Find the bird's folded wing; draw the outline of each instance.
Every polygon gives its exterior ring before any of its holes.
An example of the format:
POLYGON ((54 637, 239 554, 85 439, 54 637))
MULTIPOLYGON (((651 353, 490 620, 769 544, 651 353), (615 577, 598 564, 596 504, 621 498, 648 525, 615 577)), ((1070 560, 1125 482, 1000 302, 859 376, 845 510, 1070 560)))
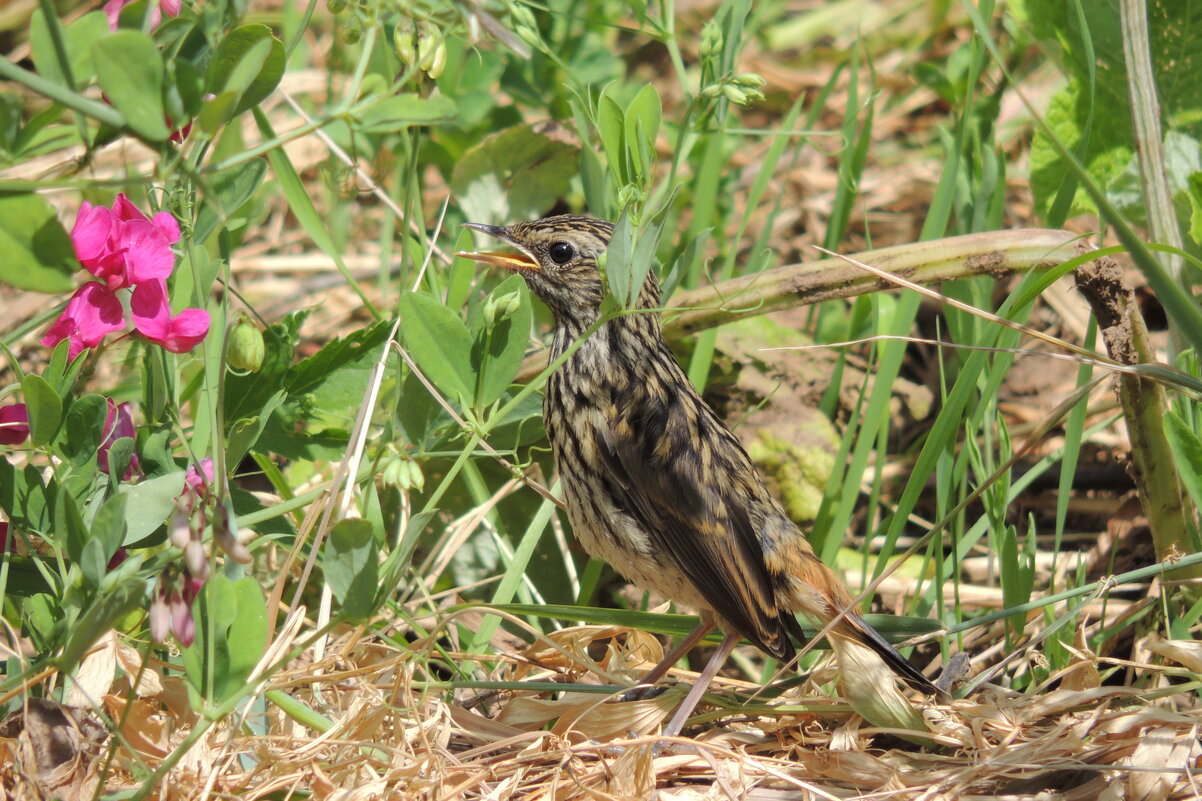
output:
POLYGON ((780 659, 791 659, 794 652, 789 636, 797 627, 794 617, 780 607, 753 522, 751 499, 742 486, 706 473, 704 465, 714 466, 713 458, 703 459, 699 449, 707 444, 688 437, 674 437, 673 447, 666 452, 661 438, 674 435, 679 420, 649 418, 683 413, 679 402, 666 407, 658 403, 643 409, 626 407, 623 412, 636 415, 637 426, 621 425, 599 443, 600 453, 623 491, 614 500, 647 531, 655 545, 670 557, 722 619, 755 644, 780 659))

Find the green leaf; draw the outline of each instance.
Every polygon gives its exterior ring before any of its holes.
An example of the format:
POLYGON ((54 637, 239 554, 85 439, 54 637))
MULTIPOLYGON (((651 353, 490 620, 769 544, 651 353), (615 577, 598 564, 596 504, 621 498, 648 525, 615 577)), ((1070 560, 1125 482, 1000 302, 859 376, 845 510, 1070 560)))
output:
POLYGON ((577 171, 578 151, 575 146, 555 140, 527 125, 519 125, 488 138, 466 152, 455 164, 451 184, 460 205, 469 219, 478 222, 494 222, 536 218, 542 215, 569 191, 571 179, 577 171))
POLYGON ((349 518, 338 522, 331 530, 326 549, 324 564, 325 575, 335 596, 341 605, 343 613, 352 619, 359 620, 368 618, 374 611, 374 599, 378 584, 378 547, 372 524, 365 519, 349 518))
POLYGON ((207 189, 204 202, 198 214, 193 233, 193 242, 204 243, 214 231, 225 224, 250 198, 261 183, 267 171, 267 163, 262 159, 256 159, 248 163, 219 172, 207 178, 207 189))
POLYGON ((39 470, 32 465, 26 465, 22 471, 18 471, 7 459, 0 459, 0 508, 4 509, 10 521, 17 527, 30 532, 45 535, 52 530, 49 510, 48 493, 39 470))
POLYGON ((609 93, 608 89, 600 96, 597 114, 597 125, 611 173, 617 177, 617 184, 621 186, 631 183, 626 157, 625 126, 625 114, 621 106, 609 93))
POLYGON ((89 533, 76 500, 72 494, 59 484, 53 495, 53 517, 55 542, 63 548, 70 560, 77 562, 82 558, 84 549, 89 539, 89 533))
POLYGON ((132 581, 127 578, 123 581, 114 582, 109 586, 104 587, 98 598, 92 602, 77 623, 70 628, 70 635, 57 662, 60 671, 65 675, 71 673, 82 657, 102 635, 112 628, 117 621, 144 603, 147 584, 143 581, 132 581))
POLYGON ((612 296, 625 308, 631 308, 639 292, 634 282, 634 271, 635 231, 630 219, 629 209, 624 208, 615 226, 605 254, 605 273, 612 296))
POLYGON ((1189 176, 1189 190, 1187 196, 1190 205, 1189 234, 1196 244, 1202 245, 1202 172, 1189 176))
POLYGON ((95 459, 101 441, 107 413, 107 404, 104 397, 94 394, 89 394, 73 402, 67 412, 64 423, 65 438, 62 442, 62 452, 73 465, 77 467, 95 459))
POLYGON ((477 374, 475 408, 483 408, 493 403, 506 391, 520 368, 529 339, 532 321, 532 311, 524 280, 520 275, 512 275, 500 284, 490 295, 490 300, 515 292, 519 293, 520 303, 516 310, 490 327, 480 312, 487 305, 488 300, 478 306, 471 330, 473 341, 471 354, 473 371, 477 374))
MULTIPOLYGON (((92 57, 92 44, 109 33, 107 19, 104 13, 96 11, 84 15, 65 27, 65 44, 73 81, 73 89, 88 86, 95 73, 92 57)), ((51 81, 67 86, 45 17, 41 8, 35 10, 30 22, 29 34, 31 51, 38 73, 51 81)))
POLYGON ((468 329, 454 312, 432 297, 416 293, 407 293, 401 297, 400 306, 402 318, 401 329, 407 350, 424 374, 445 394, 461 404, 467 404, 474 396, 475 379, 471 359, 472 340, 468 329))
POLYGON ((625 112, 624 127, 625 141, 633 168, 632 180, 646 181, 650 176, 656 157, 655 143, 662 117, 662 107, 658 91, 648 83, 639 92, 631 102, 625 112))
POLYGON ((233 582, 221 574, 215 574, 206 582, 193 607, 196 625, 196 638, 192 645, 184 649, 184 663, 187 676, 194 689, 211 703, 219 703, 242 691, 266 648, 267 636, 266 607, 262 592, 254 578, 248 576, 233 582))
POLYGON ((21 381, 29 418, 31 441, 36 446, 46 445, 54 439, 62 421, 62 401, 51 385, 40 376, 29 374, 21 381))
POLYGON ((424 98, 414 93, 404 93, 393 96, 385 96, 360 111, 356 116, 359 131, 368 134, 396 132, 415 125, 425 125, 454 118, 457 113, 456 103, 446 95, 440 95, 424 98))
POLYGON ((107 500, 97 513, 92 522, 90 535, 92 541, 100 542, 105 565, 125 542, 127 494, 116 493, 107 500))
POLYGON ((123 484, 118 491, 127 497, 124 506, 124 523, 126 530, 122 544, 127 546, 136 545, 148 537, 166 521, 174 507, 175 499, 183 492, 185 471, 179 470, 166 475, 144 480, 135 485, 123 484))
MULTIPOLYGON (((1082 31, 1074 5, 1053 0, 1017 0, 1011 6, 1014 15, 1062 63, 1070 82, 1053 97, 1046 119, 1055 136, 1071 151, 1075 151, 1085 132, 1091 108, 1106 110, 1093 115, 1087 146, 1078 156, 1096 185, 1105 186, 1121 172, 1135 154, 1119 8, 1118 3, 1084 4, 1089 11, 1081 17, 1089 29, 1082 31), (1089 86, 1095 87, 1091 102, 1089 86)), ((1149 41, 1165 134, 1175 130, 1202 137, 1202 84, 1193 79, 1202 69, 1202 18, 1188 0, 1168 0, 1147 5, 1149 41)), ((1059 187, 1070 175, 1058 153, 1041 131, 1037 130, 1031 147, 1031 182, 1038 214, 1046 215, 1059 187)), ((1084 189, 1078 187, 1071 212, 1093 211, 1097 208, 1084 189)))
POLYGON ((114 107, 121 112, 131 130, 150 141, 162 141, 168 138, 170 132, 166 124, 162 98, 164 79, 164 66, 162 57, 153 39, 140 31, 120 30, 93 42, 92 55, 101 88, 114 107))
POLYGON ((222 41, 207 70, 206 77, 209 92, 219 96, 228 92, 237 98, 237 102, 223 110, 224 122, 260 103, 274 91, 284 72, 286 59, 282 43, 274 37, 270 28, 261 24, 248 24, 231 31, 222 41))
POLYGON ((60 293, 71 291, 75 285, 70 275, 80 268, 69 236, 57 219, 54 209, 42 198, 35 194, 0 194, 0 251, 5 255, 0 261, 0 280, 17 288, 49 293, 60 293))
POLYGON ((258 441, 273 413, 286 400, 288 393, 284 390, 280 390, 268 400, 261 413, 249 418, 242 418, 230 424, 227 436, 227 463, 238 464, 258 441))
POLYGON ((1174 455, 1179 474, 1186 489, 1196 508, 1202 509, 1202 441, 1177 412, 1168 409, 1165 420, 1165 432, 1174 455))

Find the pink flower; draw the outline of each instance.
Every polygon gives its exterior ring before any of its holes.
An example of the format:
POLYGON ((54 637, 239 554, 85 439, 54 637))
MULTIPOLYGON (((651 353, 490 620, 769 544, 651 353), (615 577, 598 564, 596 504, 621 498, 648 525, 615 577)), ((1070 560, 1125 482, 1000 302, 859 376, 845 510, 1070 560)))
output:
POLYGON ((201 309, 184 309, 175 317, 171 317, 165 282, 159 279, 138 284, 132 294, 130 307, 135 327, 142 336, 173 353, 184 353, 190 351, 206 337, 210 326, 210 318, 207 312, 201 309))
POLYGON ((7 445, 20 445, 29 435, 30 431, 28 423, 28 412, 26 404, 14 404, 0 408, 0 444, 7 445))
POLYGON ((71 234, 75 253, 85 268, 103 281, 111 291, 140 282, 170 276, 176 260, 170 246, 181 238, 178 223, 171 214, 162 211, 150 220, 123 195, 119 193, 111 209, 92 205, 85 201, 82 205, 71 234))
POLYGON ((125 324, 124 313, 120 302, 114 294, 102 284, 90 281, 79 288, 68 303, 64 311, 43 337, 42 344, 52 348, 64 339, 70 339, 69 358, 75 358, 83 349, 96 347, 107 334, 124 329, 125 324))
MULTIPOLYGON (((131 405, 128 401, 117 405, 111 398, 107 398, 108 409, 100 446, 97 453, 97 463, 105 473, 109 473, 109 451, 116 440, 123 438, 134 438, 136 433, 130 411, 131 405)), ((133 454, 121 480, 130 480, 136 474, 140 474, 140 464, 136 453, 133 454)))
POLYGON ((199 461, 199 470, 197 465, 190 466, 185 475, 186 493, 189 489, 198 496, 203 497, 207 495, 209 486, 214 482, 214 463, 212 457, 205 457, 199 461))
MULTIPOLYGON (((153 0, 147 0, 154 5, 151 12, 150 21, 150 28, 155 28, 160 24, 162 13, 175 18, 179 15, 181 8, 181 0, 161 0, 157 3, 153 0)), ((123 8, 135 0, 108 0, 103 7, 104 12, 107 16, 110 30, 114 31, 118 28, 120 14, 123 8)))

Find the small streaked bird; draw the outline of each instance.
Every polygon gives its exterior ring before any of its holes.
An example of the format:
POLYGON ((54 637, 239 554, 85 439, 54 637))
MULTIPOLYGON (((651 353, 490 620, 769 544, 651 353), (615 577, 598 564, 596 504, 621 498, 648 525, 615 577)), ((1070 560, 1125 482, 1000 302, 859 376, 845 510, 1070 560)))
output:
MULTIPOLYGON (((658 313, 627 313, 603 324, 549 377, 544 400, 545 424, 561 478, 570 522, 584 548, 639 586, 699 610, 702 624, 646 676, 652 684, 709 631, 719 625, 727 636, 665 729, 666 735, 678 734, 719 668, 742 637, 780 660, 791 660, 803 635, 793 612, 799 612, 821 628, 839 618, 827 635, 837 657, 842 690, 854 709, 874 725, 923 730, 922 719, 900 692, 894 674, 925 693, 938 693, 932 683, 861 618, 844 583, 818 559, 808 541, 767 490, 753 462, 736 437, 700 397, 663 339, 658 313)), ((555 316, 552 359, 560 357, 598 318, 605 287, 596 261, 610 241, 613 225, 590 217, 563 215, 503 227, 469 223, 465 226, 500 239, 517 252, 467 252, 457 254, 519 273, 555 316)), ((637 308, 658 309, 661 305, 658 283, 652 273, 642 289, 637 308)))

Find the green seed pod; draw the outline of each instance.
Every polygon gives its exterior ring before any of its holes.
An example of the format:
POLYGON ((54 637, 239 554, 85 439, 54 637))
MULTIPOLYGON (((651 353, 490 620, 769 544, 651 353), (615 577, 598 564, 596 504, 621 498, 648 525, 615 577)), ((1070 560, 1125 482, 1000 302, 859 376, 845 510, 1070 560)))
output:
POLYGON ((243 313, 230 332, 227 353, 227 363, 232 369, 253 373, 261 368, 265 355, 265 345, 262 331, 243 313))
POLYGON ((327 8, 331 14, 338 14, 345 10, 347 6, 347 0, 327 0, 327 8))

